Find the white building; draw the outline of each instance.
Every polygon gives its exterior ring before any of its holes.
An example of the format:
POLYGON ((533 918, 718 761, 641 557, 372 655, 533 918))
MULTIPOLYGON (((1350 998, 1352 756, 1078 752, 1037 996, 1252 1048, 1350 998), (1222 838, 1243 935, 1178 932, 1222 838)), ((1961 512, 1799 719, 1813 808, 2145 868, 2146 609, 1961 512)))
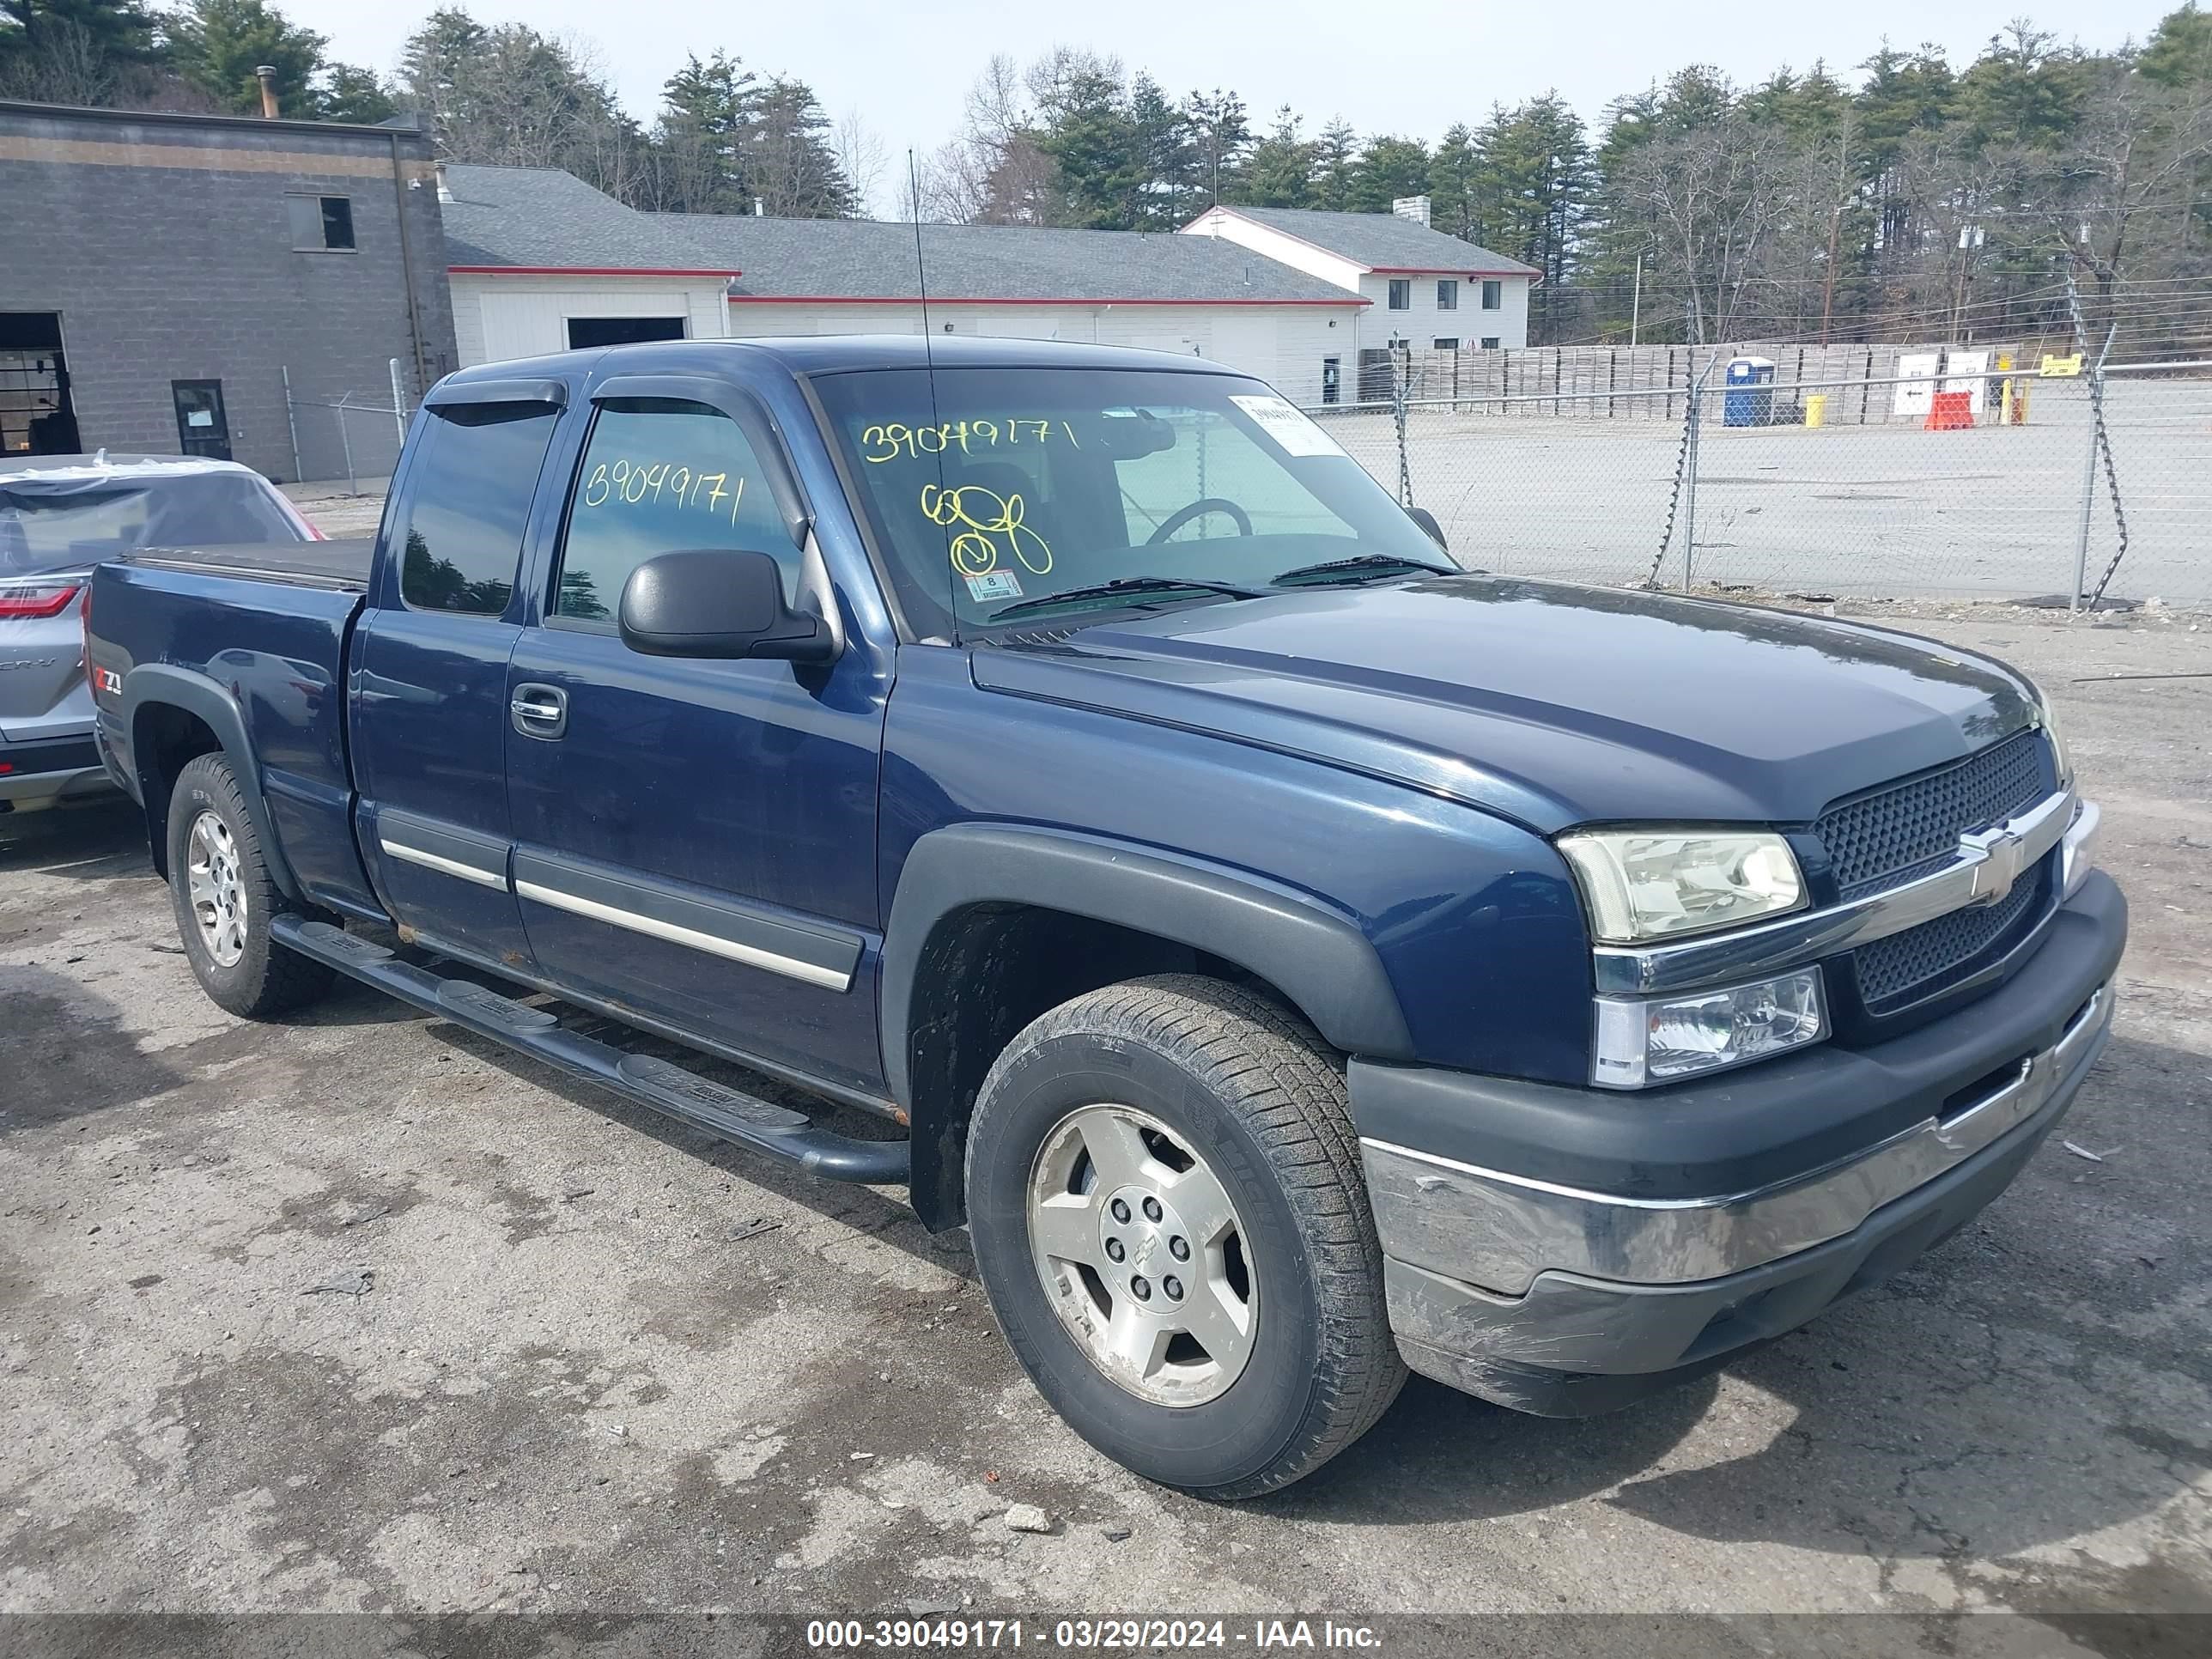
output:
POLYGON ((1184 234, 1225 240, 1309 274, 1369 302, 1358 316, 1352 361, 1362 365, 1363 396, 1388 396, 1387 353, 1394 347, 1413 350, 1515 349, 1527 345, 1529 291, 1540 274, 1535 268, 1434 229, 1426 222, 1426 198, 1413 198, 1407 214, 1383 214, 1216 205, 1184 227, 1184 234))
POLYGON ((558 170, 449 166, 441 189, 459 354, 463 365, 631 340, 917 331, 924 325, 920 273, 926 269, 929 327, 945 332, 1142 346, 1205 356, 1268 380, 1297 403, 1334 401, 1356 370, 1370 297, 1349 286, 1222 238, 1021 228, 923 226, 912 224, 636 213, 558 170))

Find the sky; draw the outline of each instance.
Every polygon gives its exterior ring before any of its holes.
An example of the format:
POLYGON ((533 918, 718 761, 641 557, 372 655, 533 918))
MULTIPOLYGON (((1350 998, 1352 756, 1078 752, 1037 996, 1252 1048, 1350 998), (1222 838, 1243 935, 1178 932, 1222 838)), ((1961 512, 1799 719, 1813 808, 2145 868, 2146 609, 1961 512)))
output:
MULTIPOLYGON (((481 22, 520 21, 587 47, 631 112, 649 119, 662 83, 687 55, 727 49, 759 73, 787 73, 810 83, 833 118, 857 110, 902 173, 907 148, 927 153, 956 129, 966 90, 987 58, 1002 51, 1024 62, 1058 44, 1088 46, 1150 71, 1173 96, 1218 85, 1239 92, 1260 127, 1285 101, 1307 118, 1309 133, 1340 114, 1364 136, 1386 131, 1432 141, 1455 120, 1479 121, 1490 107, 1555 88, 1590 122, 1608 101, 1691 62, 1711 62, 1741 82, 1825 58, 1833 70, 1860 63, 1887 39, 1901 47, 1936 41, 1961 66, 2012 17, 2026 10, 2041 27, 2096 50, 2147 36, 2183 0, 1858 0, 1838 8, 1771 0, 1584 0, 1571 6, 1455 0, 1121 0, 1108 6, 1024 6, 1005 0, 915 0, 743 7, 685 0, 460 0, 481 22)), ((431 9, 429 0, 279 0, 288 16, 330 36, 331 57, 392 71, 404 39, 431 9)))

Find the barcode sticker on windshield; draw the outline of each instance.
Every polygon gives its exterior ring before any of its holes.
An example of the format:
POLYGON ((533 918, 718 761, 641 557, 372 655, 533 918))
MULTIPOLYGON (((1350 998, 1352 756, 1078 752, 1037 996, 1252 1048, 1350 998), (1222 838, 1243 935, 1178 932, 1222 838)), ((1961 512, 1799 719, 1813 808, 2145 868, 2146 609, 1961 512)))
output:
POLYGON ((1246 413, 1285 453, 1294 456, 1341 455, 1345 453, 1316 422, 1278 396, 1233 395, 1231 400, 1246 413))

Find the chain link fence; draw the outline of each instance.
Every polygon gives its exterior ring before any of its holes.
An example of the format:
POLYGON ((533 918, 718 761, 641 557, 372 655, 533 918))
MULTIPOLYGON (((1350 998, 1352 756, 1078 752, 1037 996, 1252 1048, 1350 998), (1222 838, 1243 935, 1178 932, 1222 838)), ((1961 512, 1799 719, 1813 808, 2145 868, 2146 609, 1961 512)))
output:
POLYGON ((2045 599, 2077 605, 2097 595, 2195 604, 2212 599, 2212 362, 2104 368, 2054 378, 2011 366, 2009 352, 1927 354, 1859 348, 1808 349, 1822 371, 1846 349, 1860 354, 1847 373, 1800 375, 1770 348, 1772 380, 1729 386, 1723 355, 1676 347, 1662 364, 1638 363, 1639 386, 1601 378, 1597 362, 1537 364, 1538 390, 1517 391, 1512 358, 1554 353, 1401 353, 1391 401, 1309 409, 1332 436, 1401 499, 1435 513, 1462 562, 1503 573, 1805 596, 2045 599), (1509 360, 1469 369, 1466 357, 1509 360))
POLYGON ((296 382, 289 366, 281 368, 294 465, 294 482, 346 480, 349 494, 362 495, 364 481, 380 491, 395 471, 410 410, 400 360, 392 359, 387 385, 373 389, 310 390, 305 376, 296 382))

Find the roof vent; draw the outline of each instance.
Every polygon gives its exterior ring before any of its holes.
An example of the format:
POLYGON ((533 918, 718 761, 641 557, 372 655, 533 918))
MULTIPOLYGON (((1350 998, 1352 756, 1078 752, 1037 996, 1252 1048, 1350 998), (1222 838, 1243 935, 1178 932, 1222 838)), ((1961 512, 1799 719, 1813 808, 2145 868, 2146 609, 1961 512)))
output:
POLYGON ((1416 196, 1394 199, 1391 210, 1395 216, 1426 226, 1431 225, 1431 198, 1427 193, 1416 196))
POLYGON ((448 180, 447 163, 441 160, 434 163, 436 183, 436 198, 441 204, 452 204, 456 199, 451 191, 448 180))

